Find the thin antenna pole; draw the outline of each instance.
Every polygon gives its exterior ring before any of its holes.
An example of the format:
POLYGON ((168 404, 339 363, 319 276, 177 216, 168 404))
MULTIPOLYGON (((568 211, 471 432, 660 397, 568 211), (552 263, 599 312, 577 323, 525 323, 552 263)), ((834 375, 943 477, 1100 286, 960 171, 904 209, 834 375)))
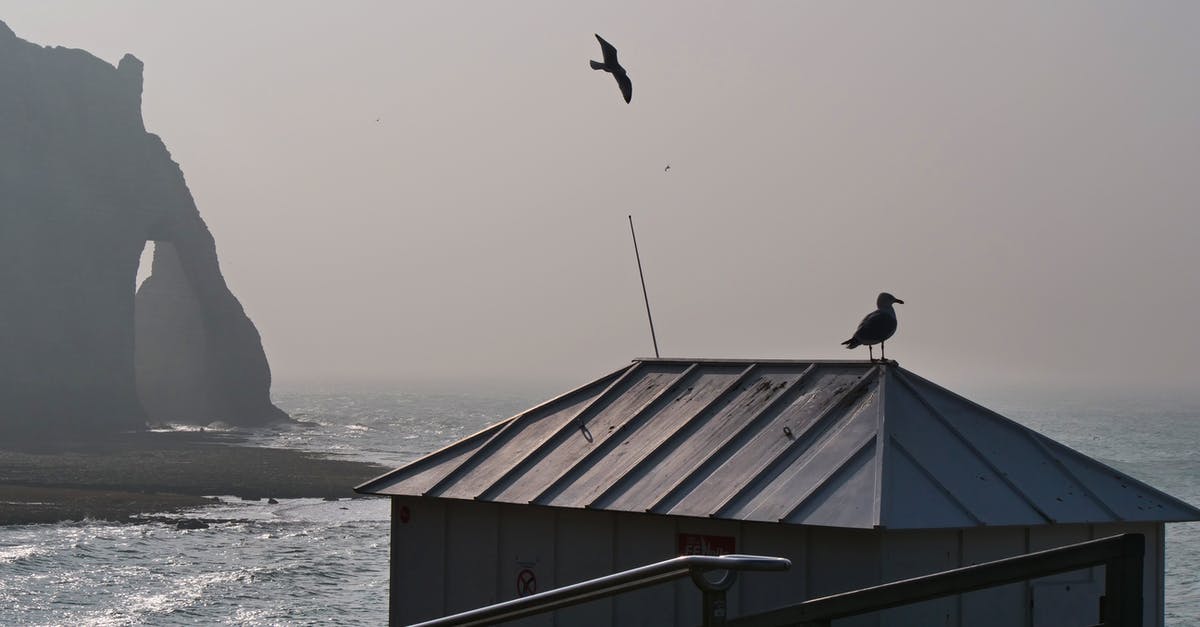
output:
POLYGON ((656 338, 644 276, 636 239, 636 235, 633 224, 632 215, 628 215, 634 247, 644 299, 656 358, 660 357, 659 351, 656 338))

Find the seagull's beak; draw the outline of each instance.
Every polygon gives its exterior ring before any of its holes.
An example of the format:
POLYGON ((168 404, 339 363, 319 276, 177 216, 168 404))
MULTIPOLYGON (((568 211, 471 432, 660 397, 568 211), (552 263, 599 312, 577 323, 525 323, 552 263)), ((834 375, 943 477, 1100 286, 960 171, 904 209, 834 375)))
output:
POLYGON ((894 302, 894 303, 899 304, 904 304, 904 301, 899 299, 895 299, 894 302))

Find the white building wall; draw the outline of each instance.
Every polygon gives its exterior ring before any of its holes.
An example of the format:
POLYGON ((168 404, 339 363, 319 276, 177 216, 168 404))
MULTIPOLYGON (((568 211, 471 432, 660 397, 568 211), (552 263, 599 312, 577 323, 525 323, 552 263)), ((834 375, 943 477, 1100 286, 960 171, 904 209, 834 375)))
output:
MULTIPOLYGON (((973 592, 961 595, 961 624, 965 626, 992 627, 1007 627, 1027 624, 1028 606, 1028 586, 1024 583, 1014 583, 1003 586, 973 592)), ((968 566, 1025 553, 1027 545, 1027 529, 1022 527, 965 528, 961 533, 961 566, 968 566)))
MULTIPOLYGON (((790 573, 743 573, 727 595, 730 617, 786 606, 802 600, 1124 532, 1146 533, 1145 625, 1162 627, 1162 524, 1154 523, 1121 525, 1069 525, 1023 528, 977 528, 961 530, 885 531, 790 526, 598 511, 583 511, 479 502, 397 497, 393 499, 392 533, 393 543, 392 594, 393 624, 408 624, 515 598, 531 573, 537 585, 524 591, 543 591, 677 556, 679 533, 733 538, 738 553, 780 556, 793 561, 790 573)), ((1099 567, 890 610, 834 622, 835 627, 942 626, 1089 626, 1098 622, 1098 597, 1104 586, 1103 568, 1099 567)), ((689 579, 684 579, 514 623, 524 626, 623 626, 700 625, 701 595, 689 579)))
POLYGON ((390 617, 391 624, 405 624, 435 618, 445 614, 445 584, 448 580, 445 571, 446 523, 445 502, 393 497, 391 519, 390 617))

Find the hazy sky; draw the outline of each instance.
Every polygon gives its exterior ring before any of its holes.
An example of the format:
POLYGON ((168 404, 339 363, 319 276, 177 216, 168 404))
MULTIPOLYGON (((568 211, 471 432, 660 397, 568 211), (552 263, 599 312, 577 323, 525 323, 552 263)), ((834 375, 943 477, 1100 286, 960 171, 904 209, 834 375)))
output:
POLYGON ((626 217, 633 213, 663 356, 787 358, 866 358, 840 346, 883 289, 905 300, 888 354, 919 374, 953 387, 991 385, 1189 386, 1197 381, 1200 299, 1200 168, 1200 2, 603 2, 584 8, 568 2, 0 2, 0 17, 24 40, 84 49, 114 64, 127 51, 145 62, 144 118, 178 162, 215 238, 224 275, 260 331, 277 382, 347 381, 527 384, 553 390, 588 380, 652 352, 626 217), (615 44, 634 84, 633 103, 625 105, 611 76, 587 68, 600 54, 593 32, 615 44))

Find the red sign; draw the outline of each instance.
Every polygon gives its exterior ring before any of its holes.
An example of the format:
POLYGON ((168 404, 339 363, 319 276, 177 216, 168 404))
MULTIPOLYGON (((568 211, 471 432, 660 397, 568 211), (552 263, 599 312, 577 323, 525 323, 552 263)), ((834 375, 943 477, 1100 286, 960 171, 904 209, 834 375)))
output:
POLYGON ((677 534, 679 555, 705 555, 716 556, 736 553, 736 541, 734 537, 679 533, 677 534))

